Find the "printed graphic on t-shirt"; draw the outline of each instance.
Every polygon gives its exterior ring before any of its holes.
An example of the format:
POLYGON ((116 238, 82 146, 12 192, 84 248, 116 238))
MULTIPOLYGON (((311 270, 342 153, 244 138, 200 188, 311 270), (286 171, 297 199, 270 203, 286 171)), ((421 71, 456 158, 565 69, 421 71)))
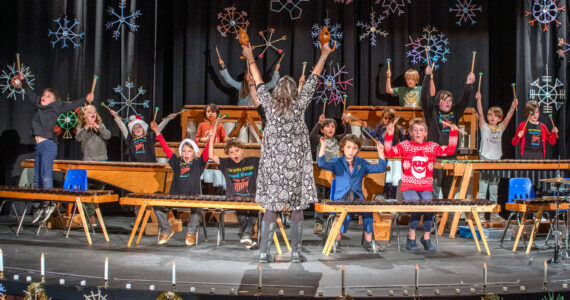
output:
POLYGON ((410 107, 415 107, 419 101, 417 93, 413 91, 409 91, 411 92, 406 93, 404 97, 405 105, 405 106, 410 107))
POLYGON ((186 178, 190 176, 190 169, 192 165, 192 163, 191 161, 188 163, 181 162, 180 167, 180 178, 186 178))
POLYGON ((531 137, 531 141, 530 142, 532 146, 540 146, 541 140, 541 133, 540 129, 536 129, 532 128, 533 129, 528 129, 528 132, 531 137))
POLYGON ((451 111, 446 113, 441 111, 439 111, 438 118, 438 123, 440 126, 442 132, 444 132, 449 133, 450 129, 450 125, 455 124, 455 117, 453 112, 451 111))
POLYGON ((249 184, 250 179, 254 174, 254 165, 249 165, 251 166, 247 166, 236 168, 228 168, 227 171, 228 176, 232 181, 233 186, 235 191, 236 191, 236 195, 241 196, 246 196, 250 195, 249 184))
POLYGON ((494 126, 494 127, 487 125, 489 129, 489 134, 486 141, 487 143, 495 145, 499 145, 501 144, 502 132, 500 126, 501 125, 494 126))
POLYGON ((136 154, 144 154, 145 152, 145 144, 147 140, 146 138, 138 138, 133 141, 135 148, 136 154))

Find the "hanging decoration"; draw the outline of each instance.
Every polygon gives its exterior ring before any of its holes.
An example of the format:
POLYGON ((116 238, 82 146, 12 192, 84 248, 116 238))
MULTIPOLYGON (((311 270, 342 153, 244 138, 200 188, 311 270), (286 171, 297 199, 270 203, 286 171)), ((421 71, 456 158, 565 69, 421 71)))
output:
POLYGON ((106 29, 110 29, 117 25, 116 30, 113 31, 113 37, 116 41, 120 36, 121 32, 121 28, 123 25, 128 27, 132 33, 138 30, 139 26, 135 24, 135 20, 143 14, 139 11, 141 10, 136 10, 128 15, 125 15, 124 11, 126 7, 126 0, 119 0, 119 6, 120 14, 114 11, 116 10, 109 6, 107 10, 108 14, 115 18, 115 21, 110 21, 106 23, 106 29))
POLYGON ((273 40, 272 39, 273 33, 274 35, 275 30, 274 28, 270 28, 268 29, 263 31, 259 31, 258 34, 263 40, 263 43, 256 45, 251 46, 254 50, 257 49, 261 49, 261 53, 257 55, 259 59, 260 58, 263 58, 264 55, 269 48, 274 49, 278 54, 282 54, 283 53, 283 49, 277 48, 275 45, 279 42, 286 40, 286 35, 284 35, 280 38, 273 40), (266 37, 266 34, 268 34, 268 37, 266 37))
POLYGON ((100 289, 98 289, 96 294, 91 291, 90 290, 91 294, 89 295, 82 295, 84 296, 84 300, 107 300, 107 295, 103 295, 100 289))
POLYGON ((558 45, 559 51, 558 49, 557 53, 560 57, 564 57, 566 52, 570 51, 570 43, 566 43, 563 38, 558 38, 558 45))
POLYGON ((559 7, 556 2, 558 0, 534 0, 532 8, 532 11, 525 11, 525 16, 531 17, 530 23, 533 27, 535 22, 538 22, 544 25, 543 31, 549 31, 549 24, 553 22, 559 27, 562 23, 556 19, 559 15, 560 11, 565 11, 565 6, 559 7))
POLYGON ((482 6, 480 5, 472 4, 473 0, 457 0, 454 7, 450 7, 449 10, 450 13, 455 12, 455 17, 458 18, 457 25, 460 26, 464 23, 471 22, 471 26, 477 23, 475 19, 476 15, 476 12, 482 12, 482 6))
POLYGON ((47 296, 42 283, 38 282, 31 282, 28 286, 26 290, 24 292, 24 300, 47 300, 52 299, 47 296))
POLYGON ((339 3, 348 5, 352 3, 355 0, 334 0, 335 3, 339 3))
POLYGON ((52 21, 57 23, 57 30, 53 31, 48 29, 48 36, 54 36, 55 40, 50 41, 53 49, 57 43, 61 41, 62 43, 61 48, 65 48, 68 47, 67 41, 73 45, 74 49, 75 48, 80 46, 80 42, 84 37, 85 33, 75 33, 75 27, 80 24, 75 17, 74 22, 70 27, 69 24, 71 21, 64 17, 62 22, 61 18, 58 18, 52 21))
POLYGON ((244 11, 238 12, 234 6, 224 8, 224 12, 218 12, 217 19, 221 22, 217 27, 218 32, 224 37, 227 37, 229 33, 229 35, 235 34, 235 38, 238 39, 238 33, 240 28, 247 32, 247 27, 249 26, 249 22, 246 18, 248 14, 244 11))
POLYGON ((391 14, 396 14, 399 16, 405 13, 406 1, 407 1, 408 4, 411 4, 411 0, 380 0, 376 0, 376 4, 382 3, 381 7, 384 9, 383 14, 387 16, 391 14))
MULTIPOLYGON (((8 93, 7 98, 12 98, 17 101, 18 94, 23 101, 25 98, 25 90, 23 86, 24 83, 17 78, 16 77, 17 72, 16 63, 11 65, 7 65, 0 76, 0 87, 3 94, 8 93)), ((23 75, 29 86, 33 89, 35 79, 35 75, 31 74, 30 68, 22 63, 21 66, 21 72, 23 75)))
POLYGON ((343 37, 343 33, 341 30, 341 25, 337 23, 337 24, 331 26, 330 19, 328 17, 324 19, 324 25, 320 25, 315 23, 312 27, 311 35, 313 39, 313 45, 317 48, 319 48, 319 35, 323 27, 323 26, 327 28, 330 34, 330 39, 329 44, 332 50, 335 43, 337 47, 341 45, 340 41, 343 37))
POLYGON ((329 66, 329 70, 323 70, 322 75, 319 75, 319 80, 313 100, 319 101, 327 104, 332 103, 335 105, 342 104, 344 99, 343 96, 346 95, 346 91, 349 85, 353 87, 353 82, 354 78, 344 78, 348 72, 344 71, 345 65, 341 67, 338 63, 336 68, 332 67, 332 61, 329 66))
POLYGON ((422 62, 426 64, 428 63, 428 59, 425 54, 427 50, 429 58, 429 63, 435 69, 439 69, 439 63, 447 62, 446 55, 450 53, 448 46, 449 42, 444 33, 438 33, 438 30, 432 26, 423 27, 423 34, 414 40, 410 35, 410 42, 404 46, 412 48, 406 53, 406 56, 411 58, 411 64, 417 64, 422 62))
POLYGON ((370 23, 366 24, 359 21, 355 25, 363 29, 363 33, 360 34, 359 39, 361 41, 366 38, 370 36, 370 42, 371 46, 376 46, 376 35, 386 37, 388 34, 388 32, 383 30, 379 27, 381 23, 385 18, 383 15, 375 16, 375 11, 371 9, 370 16, 370 23))
POLYGON ((541 108, 543 113, 548 114, 552 113, 554 108, 557 112, 564 103, 563 100, 565 100, 565 91, 563 83, 557 78, 555 80, 552 86, 552 77, 548 73, 548 66, 546 64, 545 75, 530 84, 529 100, 536 100, 541 108))
POLYGON ((295 20, 300 18, 302 14, 302 9, 300 6, 302 2, 309 2, 309 0, 270 0, 270 10, 278 13, 284 10, 288 12, 291 20, 295 20))
POLYGON ((117 101, 112 98, 107 100, 109 109, 113 109, 115 106, 119 109, 115 112, 120 115, 122 110, 126 112, 126 117, 124 120, 125 124, 128 120, 129 116, 133 114, 138 115, 141 114, 137 111, 137 107, 142 108, 149 109, 149 100, 147 99, 142 100, 137 98, 142 98, 146 93, 142 86, 138 88, 136 95, 132 90, 134 86, 133 82, 128 81, 123 85, 127 90, 125 91, 122 85, 119 85, 113 89, 114 92, 120 95, 120 99, 117 101))
POLYGON ((72 139, 75 135, 77 133, 77 129, 78 119, 77 115, 81 109, 81 107, 79 107, 74 110, 66 112, 59 115, 57 119, 57 125, 52 129, 56 134, 64 139, 72 139))

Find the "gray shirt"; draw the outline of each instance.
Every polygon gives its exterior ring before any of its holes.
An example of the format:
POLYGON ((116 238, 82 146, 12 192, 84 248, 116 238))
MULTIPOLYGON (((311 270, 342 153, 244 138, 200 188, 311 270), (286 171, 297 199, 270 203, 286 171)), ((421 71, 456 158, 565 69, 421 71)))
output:
MULTIPOLYGON (((220 73, 225 82, 230 86, 241 92, 242 83, 237 81, 233 79, 226 68, 221 70, 220 73)), ((274 88, 280 78, 279 71, 274 71, 270 82, 266 83, 265 85, 268 90, 274 88)), ((242 99, 240 94, 238 94, 239 100, 237 106, 249 106, 251 99, 250 94, 242 99)))
POLYGON ((99 123, 99 127, 96 131, 92 129, 88 130, 84 130, 83 126, 78 125, 77 132, 75 137, 76 141, 80 142, 83 155, 83 160, 88 161, 105 161, 108 159, 107 154, 107 150, 105 140, 108 140, 111 136, 111 132, 107 129, 103 123, 99 123))

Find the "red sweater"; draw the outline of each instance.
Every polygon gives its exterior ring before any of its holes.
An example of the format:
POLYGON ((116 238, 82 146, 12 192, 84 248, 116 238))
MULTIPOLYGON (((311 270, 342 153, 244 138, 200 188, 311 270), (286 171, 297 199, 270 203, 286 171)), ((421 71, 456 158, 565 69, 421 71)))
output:
MULTIPOLYGON (((541 135, 543 150, 543 157, 545 157, 546 149, 546 145, 545 141, 548 141, 549 145, 554 145, 556 141, 556 134, 550 132, 547 128, 545 124, 539 122, 541 129, 541 135)), ((517 128, 515 135, 512 140, 512 145, 515 146, 521 142, 520 149, 521 147, 521 156, 524 155, 525 141, 525 134, 523 134, 522 139, 518 137, 519 132, 522 131, 525 126, 526 121, 521 122, 517 128)))
POLYGON ((385 147, 384 152, 387 157, 394 157, 401 156, 403 170, 403 174, 401 184, 401 191, 413 190, 416 191, 432 191, 433 177, 433 167, 437 156, 445 156, 454 155, 458 140, 458 131, 450 131, 448 146, 441 146, 434 142, 429 142, 417 143, 407 140, 392 147, 393 135, 386 135, 385 140, 385 147))

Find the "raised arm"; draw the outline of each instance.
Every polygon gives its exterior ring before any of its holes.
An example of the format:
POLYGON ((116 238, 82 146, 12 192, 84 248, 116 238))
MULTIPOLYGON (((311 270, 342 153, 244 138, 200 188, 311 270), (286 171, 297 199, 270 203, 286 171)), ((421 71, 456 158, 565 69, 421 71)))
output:
POLYGON ((455 154, 456 146, 457 148, 458 138, 458 127, 454 124, 452 124, 450 129, 449 138, 449 144, 446 146, 438 146, 436 149, 436 155, 439 156, 447 156, 455 154))
POLYGON ((265 82, 263 82, 261 74, 255 62, 255 59, 253 55, 253 51, 251 45, 251 44, 246 47, 247 46, 242 46, 242 52, 243 56, 247 59, 248 67, 250 73, 254 80, 256 85, 262 84, 265 82))
POLYGON ((275 87, 277 83, 280 78, 279 67, 280 69, 280 64, 276 64, 274 71, 272 75, 271 81, 266 84, 268 89, 271 89, 275 87))
POLYGON ((476 93, 477 107, 477 112, 479 121, 479 125, 481 128, 484 124, 485 126, 485 120, 482 106, 481 99, 481 93, 479 92, 476 93))
POLYGON ((430 78, 432 73, 432 69, 429 63, 426 69, 424 79, 422 85, 421 94, 420 96, 422 109, 425 119, 428 124, 431 124, 431 116, 434 109, 434 104, 433 106, 432 98, 430 92, 430 78))
POLYGON ((153 121, 150 123, 150 127, 154 132, 157 137, 156 138, 159 142, 163 150, 168 158, 169 159, 172 157, 173 153, 173 152, 167 144, 159 129, 157 124, 153 121))
POLYGON ((326 44, 319 45, 321 51, 321 55, 319 59, 312 72, 312 74, 314 74, 318 76, 320 76, 324 68, 326 60, 331 51, 328 43, 324 43, 326 44))
POLYGON ((310 133, 310 140, 312 144, 316 146, 319 142, 320 141, 320 137, 319 133, 321 128, 322 120, 324 119, 324 115, 321 115, 318 122, 317 122, 313 128, 310 133))
POLYGON ((164 130, 168 123, 178 115, 174 113, 172 113, 165 118, 161 120, 161 121, 158 125, 158 127, 160 131, 164 130))
POLYGON ((518 145, 520 141, 524 134, 524 130, 523 130, 525 122, 523 122, 525 121, 521 122, 517 128, 516 132, 511 142, 513 146, 514 146, 518 145))
POLYGON ((126 139, 128 136, 128 130, 126 126, 121 118, 115 111, 112 110, 110 111, 114 118, 113 119, 119 128, 121 132, 123 137, 126 139))
POLYGON ((241 83, 238 82, 232 78, 227 69, 226 70, 225 68, 220 70, 220 75, 221 75, 223 80, 230 86, 238 90, 242 89, 241 88, 241 83))
POLYGON ((460 118, 464 112, 469 103, 471 96, 475 89, 474 87, 475 77, 474 73, 469 73, 464 87, 463 93, 461 97, 457 103, 454 103, 454 108, 453 108, 457 114, 458 118, 460 118))
POLYGON ((389 68, 386 73, 386 84, 385 82, 386 93, 387 93, 393 96, 394 92, 391 86, 391 71, 389 68))
POLYGON ((518 105, 518 99, 515 98, 513 101, 511 106, 507 114, 502 123, 502 125, 503 129, 507 127, 513 115, 515 110, 518 105))
POLYGON ((432 74, 430 77, 430 93, 431 97, 434 97, 436 93, 434 81, 433 76, 433 71, 432 74))

